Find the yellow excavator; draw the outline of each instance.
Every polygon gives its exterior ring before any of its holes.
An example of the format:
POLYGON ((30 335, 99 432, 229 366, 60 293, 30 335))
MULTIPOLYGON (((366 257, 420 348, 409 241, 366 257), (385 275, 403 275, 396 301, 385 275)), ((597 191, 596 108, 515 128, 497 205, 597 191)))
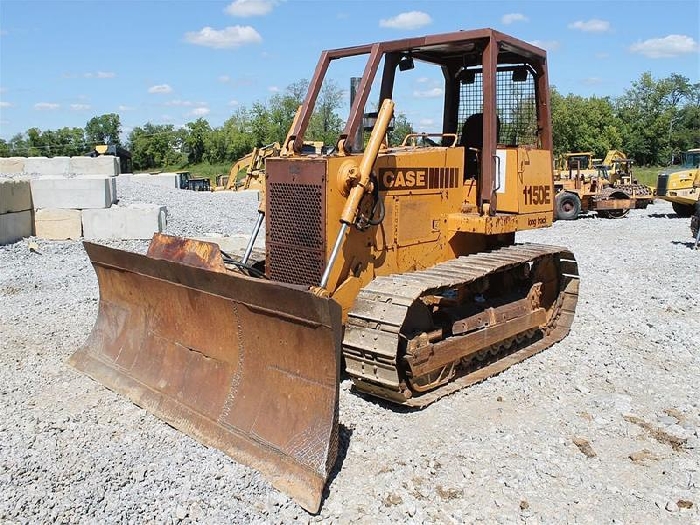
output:
POLYGON ((100 298, 97 322, 87 342, 70 357, 71 364, 184 432, 254 468, 310 512, 317 512, 338 448, 338 400, 341 369, 352 379, 356 391, 410 407, 423 408, 452 392, 492 376, 560 341, 570 330, 578 295, 578 270, 574 256, 567 248, 515 242, 515 232, 551 226, 553 219, 552 135, 546 51, 493 29, 477 29, 328 50, 321 54, 306 96, 278 156, 266 158, 265 190, 249 249, 265 223, 265 258, 255 259, 248 248, 241 258, 221 252, 216 244, 157 234, 145 255, 85 242, 85 248, 98 276, 100 298), (344 128, 331 154, 304 155, 304 136, 330 62, 365 56, 367 62, 344 128), (409 140, 395 146, 386 142, 397 94, 410 85, 415 61, 444 79, 441 125, 428 140, 409 140), (357 136, 367 121, 364 109, 371 99, 380 101, 366 147, 357 136), (191 320, 208 318, 207 328, 191 320))
POLYGON ((683 152, 680 169, 671 169, 659 174, 657 181, 657 196, 671 202, 674 210, 679 217, 690 217, 693 213, 696 205, 700 200, 700 147, 683 152))
MULTIPOLYGON (((264 190, 265 160, 269 157, 278 156, 281 150, 280 144, 276 142, 263 146, 254 148, 250 153, 237 160, 232 166, 227 177, 218 183, 214 191, 227 190, 264 190), (244 177, 239 180, 239 175, 244 170, 244 177)), ((322 141, 304 141, 302 154, 306 154, 321 155, 325 149, 322 141)))
POLYGON ((215 191, 228 190, 234 191, 252 189, 262 189, 264 182, 265 158, 279 155, 281 147, 279 143, 275 142, 264 146, 254 148, 251 152, 234 162, 229 171, 229 174, 223 179, 218 180, 215 191), (244 177, 239 180, 240 172, 244 172, 244 177))

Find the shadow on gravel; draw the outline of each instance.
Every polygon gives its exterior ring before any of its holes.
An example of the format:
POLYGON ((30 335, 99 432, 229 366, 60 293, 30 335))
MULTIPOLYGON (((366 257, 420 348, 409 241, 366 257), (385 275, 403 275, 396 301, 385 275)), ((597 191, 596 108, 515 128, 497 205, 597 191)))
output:
POLYGON ((361 398, 366 402, 371 403, 385 410, 389 410, 393 412, 403 414, 408 413, 419 412, 424 409, 420 407, 413 407, 404 405, 400 405, 365 393, 360 391, 353 385, 351 388, 351 393, 361 398))
POLYGON ((694 241, 689 242, 677 241, 671 241, 672 244, 677 245, 684 246, 692 250, 694 249, 695 243, 694 241))
POLYGON ((353 430, 340 423, 338 427, 338 450, 335 463, 329 475, 323 490, 322 496, 321 507, 323 507, 323 505, 330 493, 330 486, 342 468, 345 459, 348 451, 353 430))
MULTIPOLYGON (((675 213, 653 213, 648 215, 648 217, 653 218, 658 218, 675 219, 682 218, 684 217, 680 217, 675 213)), ((687 219, 687 217, 684 218, 687 219)))

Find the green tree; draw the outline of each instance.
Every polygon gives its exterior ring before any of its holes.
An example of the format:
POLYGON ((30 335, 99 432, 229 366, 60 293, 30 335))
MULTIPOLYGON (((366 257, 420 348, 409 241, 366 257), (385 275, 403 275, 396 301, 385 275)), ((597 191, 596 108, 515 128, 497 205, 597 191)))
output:
POLYGON ((697 87, 691 84, 688 78, 675 74, 663 79, 655 80, 650 72, 645 72, 617 101, 617 113, 624 126, 624 142, 629 154, 641 165, 658 165, 668 162, 674 153, 681 149, 677 137, 686 136, 687 125, 697 128, 697 124, 683 122, 683 117, 688 115, 686 109, 688 105, 692 107, 697 96, 697 87))
POLYGON ((187 123, 184 130, 183 137, 185 147, 189 163, 200 163, 203 159, 206 149, 207 138, 211 134, 212 130, 208 122, 203 118, 198 118, 196 121, 187 123))
POLYGON ((154 168, 161 168, 166 165, 179 164, 184 161, 184 156, 181 152, 182 141, 172 124, 158 125, 147 123, 142 127, 137 127, 129 134, 129 145, 135 170, 146 170, 154 168))
POLYGON ((26 134, 21 133, 17 133, 10 139, 8 143, 10 150, 10 156, 28 156, 29 149, 26 134))
POLYGON ((389 146, 395 146, 400 145, 408 134, 414 133, 414 129, 404 113, 395 114, 393 129, 388 132, 389 146))
POLYGON ((109 114, 104 114, 98 117, 94 117, 88 121, 85 127, 85 138, 90 148, 100 144, 110 144, 121 145, 120 139, 121 127, 120 118, 118 114, 111 113, 109 114))
POLYGON ((343 93, 339 86, 330 78, 322 87, 315 105, 315 110, 308 127, 306 138, 312 140, 322 141, 327 145, 334 145, 342 131, 343 123, 342 119, 338 116, 337 111, 341 107, 343 93))
POLYGON ((568 152, 587 151, 593 151, 595 155, 602 158, 608 150, 621 148, 623 143, 622 130, 622 124, 615 114, 613 102, 609 98, 587 97, 570 94, 563 96, 557 92, 555 87, 551 89, 551 108, 554 148, 555 155, 568 152))

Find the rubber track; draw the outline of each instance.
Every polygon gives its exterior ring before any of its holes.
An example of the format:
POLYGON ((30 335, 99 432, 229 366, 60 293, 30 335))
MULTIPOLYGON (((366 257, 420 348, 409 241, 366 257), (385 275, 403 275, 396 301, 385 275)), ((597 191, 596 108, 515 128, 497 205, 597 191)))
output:
POLYGON ((346 359, 346 370, 353 379, 357 389, 407 406, 424 407, 443 396, 499 373, 513 364, 537 353, 565 337, 573 321, 578 294, 578 268, 573 254, 565 248, 535 244, 518 244, 492 251, 465 256, 415 272, 378 277, 361 290, 352 309, 348 315, 343 344, 343 353, 346 359), (421 296, 440 293, 445 290, 518 265, 546 257, 560 257, 560 295, 554 308, 558 308, 549 325, 550 330, 539 340, 475 371, 462 376, 429 392, 407 399, 400 392, 400 378, 397 366, 397 353, 400 337, 399 332, 409 307, 421 296), (390 371, 395 377, 395 381, 383 381, 379 384, 371 372, 379 368, 390 371))

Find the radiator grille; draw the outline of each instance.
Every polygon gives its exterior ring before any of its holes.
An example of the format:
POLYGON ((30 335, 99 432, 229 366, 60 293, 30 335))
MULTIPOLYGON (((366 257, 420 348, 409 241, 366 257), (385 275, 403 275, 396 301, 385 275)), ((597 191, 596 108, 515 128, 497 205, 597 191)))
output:
POLYGON ((268 274, 271 279, 292 284, 319 285, 325 266, 325 230, 323 220, 324 194, 322 185, 284 182, 273 182, 269 184, 268 207, 267 211, 269 223, 267 231, 268 274))

